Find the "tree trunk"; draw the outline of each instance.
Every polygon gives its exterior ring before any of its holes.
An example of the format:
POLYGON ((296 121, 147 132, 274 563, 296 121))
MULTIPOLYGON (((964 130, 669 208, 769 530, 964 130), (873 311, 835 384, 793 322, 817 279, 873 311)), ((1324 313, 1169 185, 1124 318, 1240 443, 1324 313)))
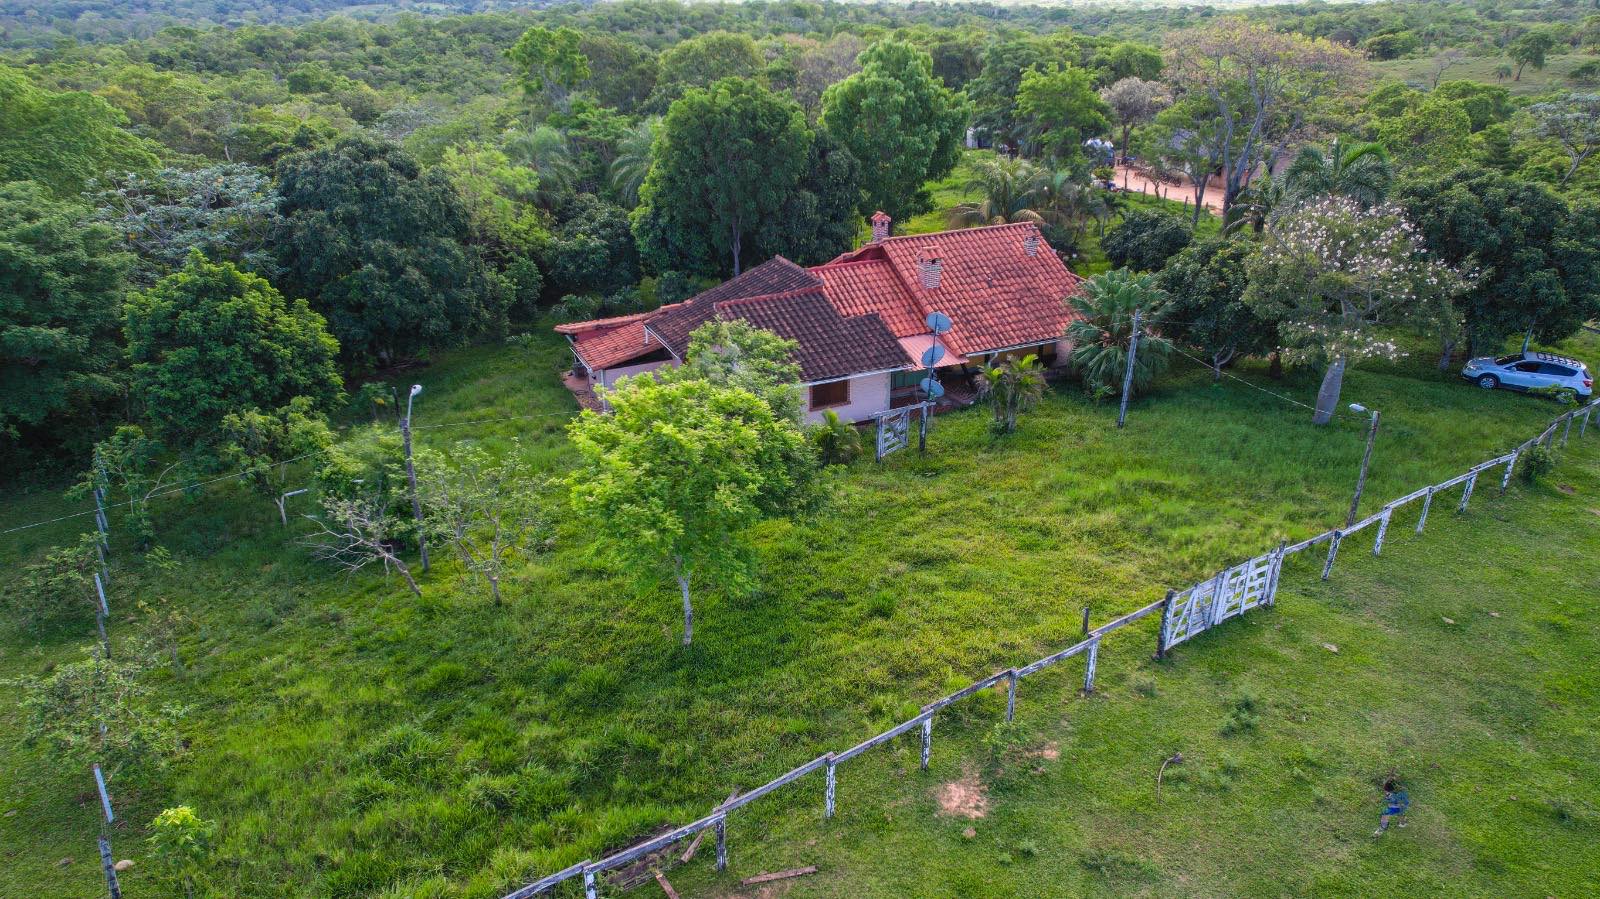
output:
POLYGON ((1439 370, 1443 371, 1447 370, 1453 358, 1457 343, 1455 339, 1448 338, 1442 340, 1442 350, 1438 365, 1439 370))
POLYGON ((412 593, 419 599, 422 595, 419 586, 406 565, 398 556, 390 555, 389 560, 403 577, 412 593))
POLYGON ((1317 396, 1316 407, 1313 422, 1320 425, 1330 423, 1337 405, 1342 387, 1342 382, 1346 366, 1346 358, 1338 357, 1329 364, 1317 396))
POLYGON ((499 584, 499 577, 491 575, 486 575, 491 588, 493 599, 493 604, 497 607, 502 606, 502 597, 499 584))
POLYGON ((740 264, 741 240, 738 229, 736 226, 731 229, 731 246, 733 270, 733 276, 737 277, 741 272, 740 264))
POLYGON ((691 600, 689 575, 684 572, 681 559, 675 561, 675 576, 680 589, 684 616, 684 626, 683 643, 686 647, 691 644, 693 629, 693 610, 691 600))
POLYGON ((1274 349, 1269 355, 1269 377, 1275 380, 1281 380, 1284 376, 1284 370, 1282 360, 1282 354, 1280 349, 1274 349))

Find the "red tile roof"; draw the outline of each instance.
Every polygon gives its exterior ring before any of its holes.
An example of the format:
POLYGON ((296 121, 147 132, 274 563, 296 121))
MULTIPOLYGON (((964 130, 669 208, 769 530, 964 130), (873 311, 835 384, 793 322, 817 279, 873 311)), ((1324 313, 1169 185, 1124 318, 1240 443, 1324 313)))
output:
POLYGON ((693 297, 649 319, 648 328, 658 337, 681 359, 686 352, 690 333, 714 314, 715 304, 722 301, 772 295, 821 286, 821 281, 802 267, 782 257, 778 256, 740 274, 734 278, 693 297))
POLYGON ((844 315, 862 315, 872 313, 879 315, 895 336, 900 337, 926 333, 926 311, 922 310, 887 258, 878 257, 846 262, 835 262, 812 268, 811 272, 824 280, 828 296, 844 315))
POLYGON ((720 318, 740 318, 753 325, 797 342, 796 361, 800 364, 802 383, 811 383, 842 378, 850 375, 899 369, 911 363, 899 342, 877 314, 843 315, 819 286, 783 294, 720 302, 715 305, 720 318))
POLYGON ((953 348, 964 355, 1042 342, 1062 336, 1073 317, 1065 299, 1077 292, 1083 280, 1065 267, 1031 222, 890 238, 827 264, 841 265, 877 250, 887 257, 920 307, 948 314, 955 325, 948 339, 953 348), (938 288, 924 289, 919 278, 919 261, 931 253, 943 261, 938 288), (1039 238, 1037 250, 1029 256, 1024 241, 1031 235, 1039 238))
POLYGON ((944 340, 950 352, 965 356, 1059 339, 1074 316, 1065 300, 1079 290, 1083 280, 1064 266, 1033 223, 1022 223, 891 238, 875 242, 809 270, 778 256, 690 299, 655 312, 556 327, 573 340, 586 364, 599 369, 651 352, 657 340, 682 359, 692 331, 714 315, 737 316, 799 342, 802 374, 808 382, 912 364, 898 339, 927 334, 926 315, 935 309, 950 316, 954 328, 944 340), (931 254, 942 260, 938 287, 924 288, 919 275, 920 261, 931 254), (1026 252, 1030 237, 1038 241, 1033 254, 1026 252), (656 339, 644 344, 646 331, 656 339))

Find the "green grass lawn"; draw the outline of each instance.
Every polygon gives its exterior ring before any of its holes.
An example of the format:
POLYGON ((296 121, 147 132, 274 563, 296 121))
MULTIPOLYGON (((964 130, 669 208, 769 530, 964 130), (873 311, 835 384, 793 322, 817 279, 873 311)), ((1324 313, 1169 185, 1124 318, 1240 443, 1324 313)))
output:
MULTIPOLYGON (((157 691, 186 705, 186 752, 167 769, 123 772, 112 785, 124 823, 112 833, 118 856, 146 862, 143 825, 162 807, 186 802, 222 825, 209 888, 214 896, 496 896, 507 887, 700 815, 727 794, 874 733, 949 689, 1072 642, 1085 604, 1099 623, 1278 543, 1314 534, 1341 519, 1362 447, 1363 422, 1350 416, 1318 429, 1304 409, 1181 361, 1117 432, 1114 410, 1063 384, 1007 438, 992 438, 982 409, 939 418, 927 453, 837 471, 829 507, 813 521, 772 523, 758 529, 759 587, 747 595, 701 594, 693 649, 678 646, 676 601, 667 589, 639 594, 578 525, 563 523, 554 549, 515 571, 500 610, 446 558, 424 577, 421 601, 375 571, 348 577, 312 562, 269 502, 231 484, 159 501, 158 533, 181 567, 171 574, 144 567, 119 544, 113 574, 114 638, 125 642, 144 630, 133 599, 165 597, 193 617, 182 676, 162 675, 157 691)), ((1596 654, 1600 441, 1593 435, 1546 481, 1497 498, 1484 484, 1461 519, 1437 506, 1421 539, 1397 526, 1381 560, 1348 543, 1332 583, 1318 584, 1309 558, 1291 568, 1278 607, 1216 630, 1154 667, 1145 625, 1107 643, 1099 695, 1077 699, 1078 662, 1022 685, 1021 745, 1058 752, 990 768, 986 744, 1001 699, 986 697, 938 720, 933 772, 918 773, 911 742, 841 768, 840 819, 820 824, 820 776, 731 820, 734 874, 815 862, 822 874, 792 885, 792 895, 1310 894, 1581 895, 1600 824, 1596 654), (1412 780, 1416 823, 1374 845, 1375 779, 1395 764, 1412 780), (970 769, 990 804, 975 823, 934 815, 935 789, 970 769), (1156 805, 1152 782, 1161 758, 1185 754, 1156 805), (1251 726, 1224 736, 1224 724, 1246 698, 1251 726)), ((1457 472, 1533 434, 1557 409, 1533 398, 1481 391, 1431 369, 1425 348, 1410 360, 1353 371, 1343 396, 1384 410, 1371 504, 1457 472)), ((573 403, 553 382, 566 350, 548 336, 531 348, 483 348, 446 355, 419 372, 418 426, 498 419, 418 431, 422 446, 446 452, 458 439, 520 450, 554 476, 570 462, 562 427, 573 403)), ((95 812, 90 775, 9 740, 1 742, 0 841, 0 895, 103 896, 94 854, 95 812)), ((93 634, 92 619, 67 613, 39 633, 0 628, 0 679, 76 659, 93 634)), ((0 545, 0 585, 14 579, 17 565, 89 526, 86 518, 8 535, 0 545)), ((0 519, 18 523, 75 511, 50 490, 0 496, 0 519)), ((1315 394, 1317 373, 1297 370, 1279 383, 1251 363, 1236 374, 1304 402, 1315 394)), ((732 889, 700 863, 674 874, 695 896, 732 889)), ((159 894, 145 864, 123 878, 129 897, 159 894)), ((0 730, 9 730, 16 690, 0 686, 0 730)), ((1593 340, 1568 348, 1594 358, 1593 340)))
MULTIPOLYGON (((1468 57, 1461 63, 1446 70, 1441 80, 1467 80, 1502 86, 1515 96, 1527 96, 1578 89, 1566 76, 1576 68, 1595 59, 1593 55, 1573 53, 1549 56, 1544 70, 1534 69, 1531 65, 1524 68, 1520 80, 1498 77, 1497 68, 1509 61, 1503 56, 1468 57)), ((1430 83, 1435 70, 1432 57, 1418 57, 1371 63, 1379 75, 1407 82, 1430 83)))

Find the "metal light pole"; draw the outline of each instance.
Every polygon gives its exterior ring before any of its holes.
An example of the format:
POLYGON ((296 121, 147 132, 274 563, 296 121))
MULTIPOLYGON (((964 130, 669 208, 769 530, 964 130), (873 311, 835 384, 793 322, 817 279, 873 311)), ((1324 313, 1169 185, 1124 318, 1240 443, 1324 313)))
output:
POLYGON ((1359 504, 1367 476, 1375 440, 1379 426, 1380 413, 1376 409, 1370 410, 1359 404, 1351 403, 1349 407, 1353 412, 1370 412, 1371 416, 1366 445, 1354 494, 1346 522, 1346 527, 1352 525, 1356 520, 1359 504))
POLYGON ((421 568, 426 573, 429 568, 429 561, 422 515, 413 460, 411 430, 412 406, 413 400, 423 389, 420 384, 413 384, 409 393, 406 414, 401 423, 403 446, 411 503, 415 520, 418 528, 417 537, 419 545, 421 568))

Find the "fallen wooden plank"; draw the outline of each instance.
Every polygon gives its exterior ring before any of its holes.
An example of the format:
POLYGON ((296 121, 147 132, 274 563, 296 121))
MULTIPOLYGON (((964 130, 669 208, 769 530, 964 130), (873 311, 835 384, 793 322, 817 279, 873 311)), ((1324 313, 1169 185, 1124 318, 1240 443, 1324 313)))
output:
MULTIPOLYGON (((680 858, 680 863, 687 863, 692 859, 700 844, 704 838, 706 831, 700 831, 693 839, 680 858)), ((739 796, 739 791, 736 787, 730 794, 724 804, 732 801, 739 796)))
POLYGON ((813 865, 800 868, 752 876, 741 881, 741 885, 747 886, 816 873, 818 869, 813 865))
POLYGON ((680 899, 679 895, 659 869, 653 869, 652 872, 657 882, 663 890, 668 899, 680 899))

